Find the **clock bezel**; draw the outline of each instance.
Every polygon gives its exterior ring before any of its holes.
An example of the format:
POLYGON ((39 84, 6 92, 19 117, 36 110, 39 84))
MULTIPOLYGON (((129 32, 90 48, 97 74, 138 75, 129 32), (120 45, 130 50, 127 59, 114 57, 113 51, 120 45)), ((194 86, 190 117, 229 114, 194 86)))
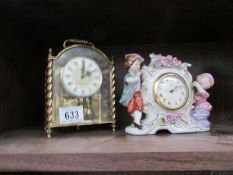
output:
POLYGON ((172 72, 169 73, 165 73, 160 75, 155 81, 153 88, 154 101, 161 107, 166 110, 171 111, 175 111, 180 109, 185 106, 188 102, 189 96, 190 96, 189 92, 189 88, 187 83, 183 77, 178 74, 174 73, 170 73, 172 72), (162 79, 167 76, 174 76, 178 78, 182 81, 185 86, 186 92, 187 94, 185 98, 185 101, 182 106, 174 108, 170 108, 166 106, 163 104, 158 96, 158 92, 157 91, 158 85, 161 80, 162 79))

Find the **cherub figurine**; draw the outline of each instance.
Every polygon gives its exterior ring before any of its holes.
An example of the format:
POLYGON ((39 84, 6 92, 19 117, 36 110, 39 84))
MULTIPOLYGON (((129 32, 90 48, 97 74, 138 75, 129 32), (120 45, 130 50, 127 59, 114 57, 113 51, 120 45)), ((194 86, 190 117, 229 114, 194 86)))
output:
POLYGON ((195 106, 193 111, 191 111, 191 114, 190 114, 192 118, 204 127, 208 129, 210 128, 210 123, 208 120, 212 106, 207 100, 208 96, 209 98, 209 93, 205 90, 211 88, 214 84, 214 79, 212 75, 208 73, 204 73, 197 76, 196 81, 193 82, 193 86, 196 88, 196 92, 194 95, 194 99, 195 101, 194 106, 195 106))
POLYGON ((138 129, 142 129, 141 121, 143 106, 143 101, 142 96, 140 91, 141 85, 141 73, 140 64, 144 61, 144 57, 143 59, 139 54, 132 53, 134 54, 129 54, 125 55, 125 60, 124 64, 128 72, 125 76, 124 81, 124 88, 119 102, 124 106, 127 107, 127 111, 133 118, 135 128, 136 126, 138 129))

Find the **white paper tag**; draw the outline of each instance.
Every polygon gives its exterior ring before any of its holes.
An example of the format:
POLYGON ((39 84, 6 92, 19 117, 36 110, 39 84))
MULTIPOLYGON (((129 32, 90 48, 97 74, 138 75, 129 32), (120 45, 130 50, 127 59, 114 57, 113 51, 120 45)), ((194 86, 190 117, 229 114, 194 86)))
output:
POLYGON ((83 122, 84 120, 83 107, 81 104, 80 106, 76 106, 66 107, 59 108, 59 112, 60 124, 70 124, 74 123, 83 122))

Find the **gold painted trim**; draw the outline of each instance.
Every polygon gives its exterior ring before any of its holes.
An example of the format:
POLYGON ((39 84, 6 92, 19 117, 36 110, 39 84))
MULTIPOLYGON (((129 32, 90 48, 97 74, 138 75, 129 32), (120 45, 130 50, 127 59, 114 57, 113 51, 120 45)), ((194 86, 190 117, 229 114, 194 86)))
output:
POLYGON ((185 106, 188 102, 189 94, 190 96, 189 91, 189 89, 187 84, 185 80, 179 75, 175 73, 167 73, 160 75, 156 80, 154 84, 153 91, 154 96, 155 98, 155 102, 159 104, 159 106, 160 106, 164 109, 170 111, 178 110, 185 106), (167 76, 175 76, 181 80, 184 84, 187 91, 187 93, 184 104, 181 107, 177 108, 169 108, 164 105, 159 98, 158 95, 157 91, 158 85, 161 79, 162 79, 167 76))

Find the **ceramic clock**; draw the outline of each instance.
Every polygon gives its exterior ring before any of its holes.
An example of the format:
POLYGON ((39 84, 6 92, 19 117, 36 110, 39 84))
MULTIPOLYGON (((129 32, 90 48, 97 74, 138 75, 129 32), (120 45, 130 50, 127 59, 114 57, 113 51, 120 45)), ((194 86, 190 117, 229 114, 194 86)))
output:
MULTIPOLYGON (((209 97, 209 95, 206 90, 214 85, 214 80, 211 74, 205 73, 197 76, 197 80, 193 81, 192 75, 187 69, 192 65, 188 63, 183 63, 175 57, 158 55, 152 53, 150 56, 151 60, 149 65, 145 65, 141 68, 137 66, 137 71, 141 72, 141 76, 138 77, 132 73, 134 69, 130 70, 125 79, 134 77, 139 82, 141 82, 141 88, 134 92, 132 88, 127 90, 126 87, 135 87, 135 83, 128 81, 125 87, 120 103, 127 107, 133 111, 129 113, 135 122, 125 128, 126 133, 133 135, 141 135, 154 134, 161 130, 167 130, 172 133, 184 133, 208 131, 210 128, 210 123, 208 120, 212 107, 210 103, 205 100, 209 97), (125 97, 130 97, 129 102, 126 103, 125 97), (134 93, 131 97, 130 95, 134 93)), ((133 57, 138 54, 131 54, 130 60, 126 56, 126 63, 130 63, 132 68, 134 66, 133 57)))
POLYGON ((114 131, 115 129, 115 97, 114 90, 115 92, 114 69, 114 62, 107 57, 103 52, 98 49, 90 42, 82 40, 70 39, 63 43, 64 48, 55 56, 52 55, 52 51, 50 48, 48 59, 48 64, 46 72, 46 86, 45 90, 46 98, 46 123, 45 127, 48 137, 51 137, 52 128, 60 127, 75 126, 79 127, 84 125, 103 124, 111 124, 114 131))

